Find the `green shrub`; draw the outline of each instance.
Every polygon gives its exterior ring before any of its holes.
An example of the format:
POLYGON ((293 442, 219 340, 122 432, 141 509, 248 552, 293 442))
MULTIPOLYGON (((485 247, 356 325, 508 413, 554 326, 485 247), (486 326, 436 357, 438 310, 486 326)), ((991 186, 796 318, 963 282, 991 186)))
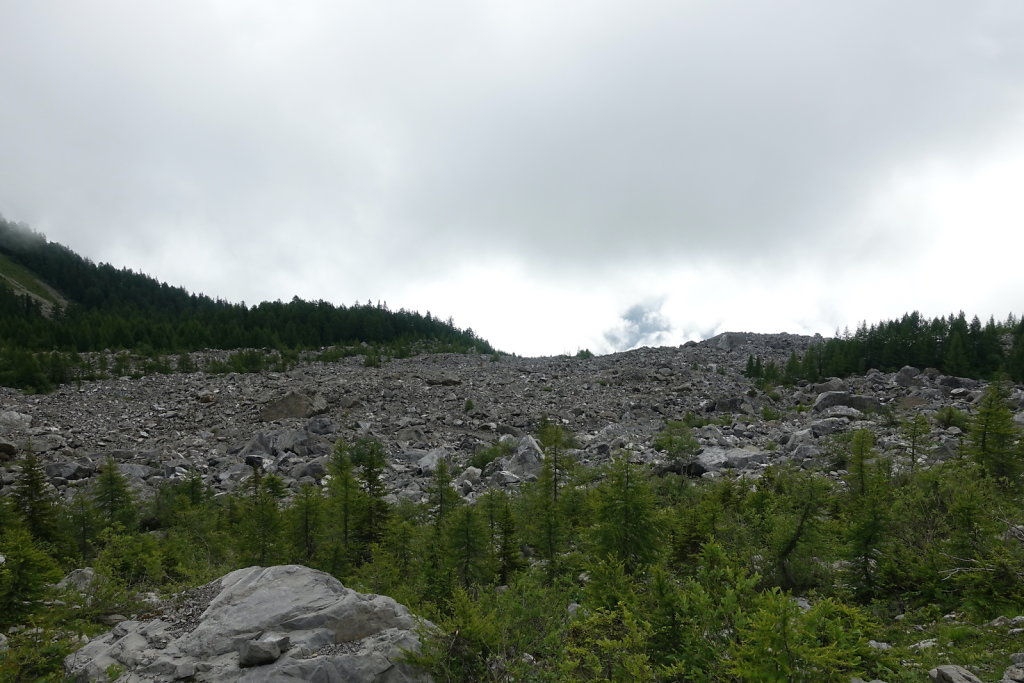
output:
POLYGON ((954 426, 966 431, 970 424, 970 419, 968 415, 952 406, 947 405, 940 408, 935 414, 935 420, 938 425, 945 429, 954 426))
POLYGON ((686 420, 682 421, 671 421, 658 433, 653 441, 654 448, 665 451, 671 459, 676 460, 686 458, 695 454, 700 447, 699 443, 692 433, 692 428, 688 426, 686 420))
POLYGON ((510 440, 504 440, 483 448, 477 451, 470 459, 469 464, 482 470, 488 465, 496 459, 509 456, 515 449, 515 443, 510 440))
POLYGON ((739 629, 738 638, 731 649, 732 660, 728 666, 730 673, 742 680, 773 681, 820 681, 847 680, 854 675, 884 670, 882 652, 868 646, 868 636, 879 628, 859 609, 828 599, 822 600, 804 612, 791 597, 776 588, 761 594, 755 608, 739 629))
POLYGON ((375 348, 371 347, 365 351, 363 363, 364 367, 373 368, 377 368, 381 367, 381 357, 379 351, 375 348))
POLYGON ((49 583, 57 580, 60 576, 56 562, 35 542, 27 531, 19 525, 4 530, 0 536, 0 553, 5 559, 0 566, 0 625, 14 624, 35 609, 38 601, 42 598, 49 583))

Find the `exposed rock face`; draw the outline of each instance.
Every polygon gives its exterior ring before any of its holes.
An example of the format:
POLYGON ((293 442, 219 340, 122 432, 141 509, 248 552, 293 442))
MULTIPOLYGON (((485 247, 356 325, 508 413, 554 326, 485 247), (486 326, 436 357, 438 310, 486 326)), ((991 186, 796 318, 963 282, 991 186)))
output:
POLYGON ((125 621, 65 659, 65 671, 76 681, 105 681, 111 665, 127 672, 117 680, 127 683, 147 681, 262 681, 305 680, 398 683, 430 680, 424 674, 399 660, 404 650, 418 650, 417 621, 404 606, 385 596, 362 594, 348 589, 328 574, 297 565, 242 568, 188 594, 183 604, 150 621, 125 621))

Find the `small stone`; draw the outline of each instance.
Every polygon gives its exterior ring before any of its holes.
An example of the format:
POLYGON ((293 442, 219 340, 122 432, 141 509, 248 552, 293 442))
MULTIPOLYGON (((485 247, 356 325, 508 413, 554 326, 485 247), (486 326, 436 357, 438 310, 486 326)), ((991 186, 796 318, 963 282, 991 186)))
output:
POLYGON ((173 675, 175 680, 187 679, 195 676, 196 672, 197 672, 196 663, 192 662, 185 662, 177 664, 173 675))
POLYGON ((281 655, 281 651, 277 642, 272 640, 258 640, 256 641, 243 641, 239 647, 239 667, 245 668, 264 665, 275 662, 281 655))

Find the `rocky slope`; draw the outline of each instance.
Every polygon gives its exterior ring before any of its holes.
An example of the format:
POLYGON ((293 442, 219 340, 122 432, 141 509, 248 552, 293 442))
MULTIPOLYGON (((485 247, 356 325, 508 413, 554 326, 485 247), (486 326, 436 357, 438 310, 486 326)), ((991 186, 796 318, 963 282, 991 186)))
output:
MULTIPOLYGON (((285 373, 211 375, 200 373, 121 378, 65 386, 50 395, 32 396, 6 389, 0 393, 0 496, 9 492, 18 475, 17 454, 30 447, 41 456, 52 483, 64 497, 85 486, 108 457, 113 459, 141 495, 149 495, 162 483, 198 471, 216 491, 231 492, 251 475, 254 462, 281 476, 293 491, 303 483, 321 483, 334 441, 373 434, 385 444, 390 456, 387 484, 392 496, 421 500, 438 459, 448 457, 462 494, 471 499, 489 486, 513 487, 537 474, 542 456, 531 436, 544 415, 564 426, 578 437, 577 460, 586 465, 597 465, 622 450, 638 461, 660 464, 665 456, 652 448, 652 440, 665 423, 691 412, 712 422, 696 431, 703 449, 690 474, 709 476, 728 468, 753 472, 783 460, 829 471, 828 436, 851 429, 868 428, 876 432, 879 450, 898 455, 904 447, 893 417, 952 406, 969 413, 983 386, 977 381, 907 368, 891 375, 874 371, 858 377, 761 393, 741 374, 750 353, 780 362, 812 341, 807 336, 730 333, 680 347, 648 348, 593 358, 523 358, 438 354, 386 361, 380 368, 365 367, 359 356, 328 364, 308 363, 285 373), (513 440, 514 451, 480 471, 466 465, 477 450, 500 439, 513 440)), ((960 433, 954 428, 933 430, 930 459, 944 459, 957 451, 960 433)), ((1011 397, 1019 411, 1024 395, 1018 387, 1011 397)))

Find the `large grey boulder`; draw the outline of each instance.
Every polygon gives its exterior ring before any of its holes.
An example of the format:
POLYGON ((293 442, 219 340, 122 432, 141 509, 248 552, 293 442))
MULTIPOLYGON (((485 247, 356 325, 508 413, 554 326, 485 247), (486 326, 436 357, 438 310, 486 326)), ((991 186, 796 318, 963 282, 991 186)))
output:
POLYGON ((813 435, 817 438, 824 436, 829 435, 845 430, 848 425, 847 420, 837 417, 830 417, 812 422, 810 428, 813 435))
POLYGON ((239 668, 246 668, 268 664, 275 662, 282 654, 281 642, 288 643, 288 636, 282 639, 276 638, 245 641, 239 645, 239 668))
POLYGON ((92 587, 96 579, 94 569, 89 567, 72 570, 55 586, 59 589, 64 590, 72 590, 83 594, 88 592, 92 587))
POLYGON ((265 405, 260 413, 261 420, 270 421, 292 418, 308 418, 326 412, 328 406, 321 396, 312 398, 298 391, 290 391, 282 397, 265 405))
POLYGON ((743 469, 767 461, 767 454, 760 451, 741 448, 711 447, 703 450, 686 469, 692 476, 698 476, 706 472, 716 472, 726 469, 743 469))
POLYGON ((75 480, 85 478, 95 473, 95 468, 90 467, 75 461, 56 461, 44 465, 44 472, 51 478, 61 478, 67 480, 75 480))
POLYGON ((0 461, 6 460, 12 458, 18 454, 18 448, 17 444, 4 438, 0 438, 0 461))
POLYGON ((930 680, 936 683, 982 683, 981 679, 976 676, 965 668, 958 665, 944 665, 935 668, 929 671, 930 680))
POLYGON ((538 476, 543 464, 544 454, 538 442, 531 436, 524 436, 516 440, 516 448, 512 455, 503 460, 501 469, 511 473, 522 479, 538 476))
POLYGON ((424 673, 400 661, 403 651, 419 649, 418 621, 405 607, 386 596, 356 593, 328 574, 302 566, 290 565, 270 567, 251 567, 235 571, 192 593, 192 601, 150 621, 124 621, 64 660, 65 672, 75 681, 106 681, 111 666, 126 671, 117 681, 124 683, 177 680, 187 677, 195 681, 265 681, 310 680, 396 683, 431 680, 424 673))
POLYGON ((27 430, 31 427, 32 419, 30 415, 19 413, 15 411, 0 411, 0 432, 9 431, 22 431, 27 430))
POLYGON ((448 454, 446 450, 442 448, 430 450, 417 461, 416 465, 421 476, 432 476, 436 470, 439 463, 443 460, 447 460, 448 454))
POLYGON ((894 376, 894 383, 899 386, 907 388, 923 385, 920 370, 911 366, 903 366, 894 376))
POLYGON ((814 412, 820 412, 835 406, 843 406, 866 412, 870 412, 877 411, 880 407, 880 403, 876 398, 859 395, 855 395, 845 391, 825 391, 818 396, 813 405, 814 412))

